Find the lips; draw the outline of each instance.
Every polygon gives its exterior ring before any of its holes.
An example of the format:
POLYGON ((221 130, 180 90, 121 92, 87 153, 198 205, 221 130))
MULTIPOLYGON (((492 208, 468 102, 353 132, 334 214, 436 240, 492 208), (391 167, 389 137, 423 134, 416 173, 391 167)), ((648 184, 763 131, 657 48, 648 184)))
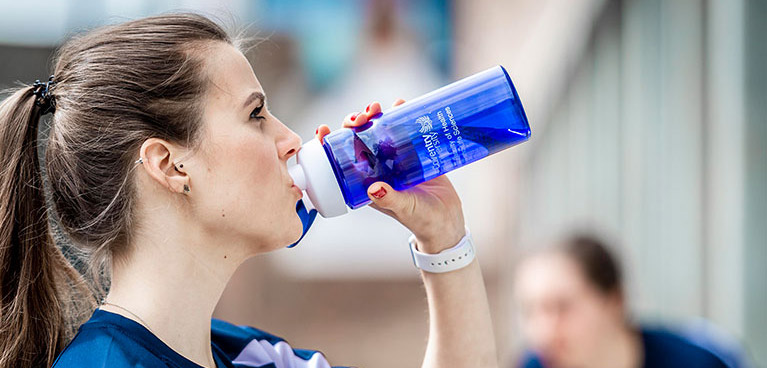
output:
POLYGON ((289 179, 288 184, 292 191, 296 192, 298 195, 298 199, 302 198, 303 196, 303 192, 301 188, 295 185, 295 181, 293 179, 290 175, 287 175, 288 179, 289 179))
POLYGON ((291 183, 291 190, 292 190, 298 194, 299 198, 299 199, 303 197, 303 193, 301 189, 295 185, 296 184, 291 183))

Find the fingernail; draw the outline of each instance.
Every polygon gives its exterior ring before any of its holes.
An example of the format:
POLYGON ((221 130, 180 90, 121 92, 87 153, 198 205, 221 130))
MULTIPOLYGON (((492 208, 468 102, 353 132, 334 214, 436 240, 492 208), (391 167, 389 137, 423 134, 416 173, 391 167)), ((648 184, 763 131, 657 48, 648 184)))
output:
POLYGON ((356 114, 353 114, 350 118, 351 121, 355 121, 356 117, 360 114, 358 113, 354 113, 356 114))
POLYGON ((319 129, 318 127, 315 131, 315 135, 318 134, 319 129))
POLYGON ((380 199, 387 193, 384 187, 381 187, 380 189, 372 194, 376 199, 380 199))
POLYGON ((369 112, 370 108, 372 103, 368 105, 367 104, 366 111, 367 112, 369 112))

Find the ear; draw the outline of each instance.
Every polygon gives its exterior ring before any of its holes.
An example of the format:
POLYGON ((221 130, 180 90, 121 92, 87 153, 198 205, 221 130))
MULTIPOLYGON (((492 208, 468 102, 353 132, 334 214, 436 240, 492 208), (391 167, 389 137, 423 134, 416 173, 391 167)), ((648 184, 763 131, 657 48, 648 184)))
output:
POLYGON ((174 193, 185 193, 184 186, 188 188, 190 179, 184 170, 176 162, 179 156, 180 149, 176 146, 164 140, 157 138, 148 138, 142 145, 140 149, 140 156, 143 162, 142 166, 147 173, 156 183, 174 193))
POLYGON ((605 296, 606 302, 609 306, 614 312, 619 319, 625 319, 627 314, 624 295, 622 289, 618 287, 618 289, 609 292, 605 296))

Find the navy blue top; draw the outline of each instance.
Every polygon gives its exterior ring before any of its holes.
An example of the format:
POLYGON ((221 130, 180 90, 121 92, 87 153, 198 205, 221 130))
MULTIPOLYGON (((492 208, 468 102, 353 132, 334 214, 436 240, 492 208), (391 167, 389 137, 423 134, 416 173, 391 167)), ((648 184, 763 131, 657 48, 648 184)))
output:
MULTIPOLYGON (((684 367, 707 368, 728 368, 724 361, 712 352, 700 346, 681 336, 665 330, 642 328, 641 333, 644 359, 642 367, 647 368, 669 368, 684 367)), ((545 368, 544 364, 540 358, 532 352, 527 352, 521 362, 520 367, 525 368, 545 368)))
MULTIPOLYGON (((185 368, 200 368, 200 366, 179 354, 164 343, 141 324, 115 313, 97 309, 89 320, 80 327, 78 333, 57 359, 53 368, 92 368, 162 367, 185 368)), ((293 349, 283 339, 254 328, 238 326, 213 318, 211 325, 212 353, 218 368, 331 368, 322 353, 311 350, 293 349)))

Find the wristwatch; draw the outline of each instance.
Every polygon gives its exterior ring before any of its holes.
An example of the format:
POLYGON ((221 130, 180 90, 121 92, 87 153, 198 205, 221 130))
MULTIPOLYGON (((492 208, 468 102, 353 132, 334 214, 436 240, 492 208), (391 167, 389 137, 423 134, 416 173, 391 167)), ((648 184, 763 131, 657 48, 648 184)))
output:
POLYGON ((416 249, 416 240, 415 235, 411 235, 408 240, 413 260, 416 267, 424 271, 432 273, 444 273, 460 269, 469 265, 475 257, 475 251, 472 238, 468 228, 466 228, 466 233, 456 245, 450 248, 435 254, 424 253, 416 249))

